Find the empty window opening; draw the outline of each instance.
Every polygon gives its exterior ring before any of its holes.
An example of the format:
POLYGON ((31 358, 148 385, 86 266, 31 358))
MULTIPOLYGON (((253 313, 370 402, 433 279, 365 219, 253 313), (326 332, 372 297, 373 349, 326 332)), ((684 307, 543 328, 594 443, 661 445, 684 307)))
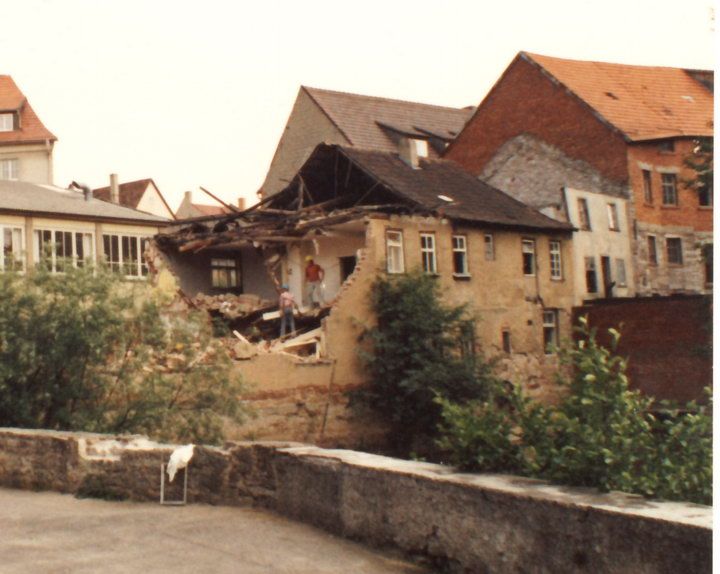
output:
POLYGON ((531 276, 535 275, 535 240, 525 239, 522 242, 523 272, 523 274, 527 276, 531 276))
POLYGON ((502 329, 502 348, 503 352, 508 353, 508 354, 512 352, 511 341, 511 334, 509 329, 502 329))
POLYGON ((702 246, 701 251, 704 269, 704 278, 707 285, 713 285, 713 244, 706 244, 702 246))
POLYGON ((588 231, 592 229, 591 224, 589 210, 587 200, 584 198, 578 198, 578 209, 579 223, 580 229, 588 231))
POLYGON ((555 352, 555 348, 558 344, 558 310, 543 310, 543 341, 545 354, 551 354, 555 352))
POLYGON ((653 204, 652 177, 651 171, 647 170, 642 170, 644 200, 646 204, 651 205, 653 204))
POLYGON ((593 294, 598 292, 597 279, 597 275, 595 259, 594 257, 585 257, 585 267, 586 285, 586 289, 587 293, 593 294))
POLYGON ((340 257, 339 261, 341 277, 341 282, 344 282, 354 271, 357 263, 357 259, 355 255, 349 256, 340 257))
POLYGON ((680 265, 683 263, 682 242, 681 238, 673 238, 669 237, 666 238, 667 258, 667 262, 670 264, 680 265))
POLYGON ((658 264, 657 245, 656 237, 652 235, 647 235, 648 249, 648 258, 649 264, 655 266, 658 264))

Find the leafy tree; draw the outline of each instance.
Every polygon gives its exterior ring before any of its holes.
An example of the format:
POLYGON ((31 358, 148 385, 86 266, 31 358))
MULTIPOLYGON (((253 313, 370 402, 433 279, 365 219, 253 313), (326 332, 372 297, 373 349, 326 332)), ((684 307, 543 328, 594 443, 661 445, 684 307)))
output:
POLYGON ((691 169, 694 173, 692 177, 682 180, 685 185, 699 194, 703 193, 712 194, 713 187, 714 165, 714 149, 713 138, 700 138, 694 141, 694 147, 691 155, 684 159, 685 166, 691 169))
POLYGON ((211 326, 204 316, 186 313, 172 314, 145 283, 123 281, 103 269, 74 269, 69 265, 65 274, 55 274, 39 269, 26 275, 10 273, 0 275, 0 425, 21 427, 104 432, 142 432, 163 440, 215 442, 221 438, 223 416, 240 421, 243 414, 236 397, 242 390, 241 381, 231 373, 231 362, 225 351, 211 336, 211 326))
POLYGON ((351 394, 352 405, 369 407, 383 416, 392 426, 393 449, 398 453, 407 454, 413 451, 423 451, 433 444, 429 438, 436 436, 442 410, 434 398, 441 396, 458 402, 486 395, 485 378, 490 377, 490 369, 474 351, 474 326, 463 306, 447 306, 440 301, 437 279, 415 271, 406 275, 378 279, 371 290, 372 307, 377 319, 377 325, 365 331, 360 340, 370 343, 370 350, 361 350, 361 357, 370 376, 370 384, 351 394))

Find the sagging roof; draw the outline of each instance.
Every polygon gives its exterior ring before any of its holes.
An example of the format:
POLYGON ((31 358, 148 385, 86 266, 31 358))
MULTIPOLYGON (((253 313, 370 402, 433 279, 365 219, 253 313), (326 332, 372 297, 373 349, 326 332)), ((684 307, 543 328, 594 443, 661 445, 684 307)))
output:
POLYGON ((15 130, 0 132, 0 145, 9 145, 35 142, 56 141, 57 139, 44 125, 37 116, 24 95, 9 75, 0 75, 0 112, 12 112, 17 114, 15 130))
POLYGON ((643 66, 563 59, 524 52, 517 55, 540 67, 593 109, 604 119, 619 130, 632 142, 683 136, 713 136, 713 94, 711 90, 713 72, 666 67, 643 66))
MULTIPOLYGON (((118 185, 119 197, 119 204, 136 210, 145 192, 150 184, 156 189, 161 200, 171 215, 173 212, 167 202, 152 178, 147 178, 130 182, 122 183, 118 185)), ((107 201, 111 201, 111 190, 109 186, 98 188, 93 190, 93 197, 107 201)))
POLYGON ((386 98, 354 94, 308 87, 302 87, 345 136, 352 145, 360 148, 384 151, 397 151, 397 146, 388 133, 388 129, 407 136, 415 136, 423 139, 433 137, 450 142, 462 129, 474 110, 473 108, 453 108, 386 98))
POLYGON ((74 190, 64 189, 49 185, 43 185, 17 181, 0 180, 0 211, 7 213, 14 212, 68 218, 116 221, 141 224, 158 225, 165 225, 169 223, 167 219, 95 198, 85 199, 83 192, 74 190))

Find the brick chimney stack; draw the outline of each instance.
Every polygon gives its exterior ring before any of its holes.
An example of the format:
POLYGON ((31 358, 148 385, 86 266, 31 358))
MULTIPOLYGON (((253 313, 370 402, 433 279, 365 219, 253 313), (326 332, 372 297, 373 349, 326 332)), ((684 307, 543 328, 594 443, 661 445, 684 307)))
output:
POLYGON ((110 175, 110 198, 112 203, 119 204, 120 200, 119 199, 119 194, 118 175, 114 173, 110 175))

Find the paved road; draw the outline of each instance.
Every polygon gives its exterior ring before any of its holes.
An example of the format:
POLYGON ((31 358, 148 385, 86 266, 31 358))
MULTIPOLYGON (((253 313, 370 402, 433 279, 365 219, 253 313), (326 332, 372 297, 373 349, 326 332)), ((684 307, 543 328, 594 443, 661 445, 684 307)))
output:
POLYGON ((419 574, 425 570, 391 556, 374 551, 303 524, 293 522, 262 510, 194 505, 183 507, 162 507, 158 504, 80 500, 68 495, 0 489, 0 570, 1 574, 100 573, 228 573, 252 574, 261 573, 313 574, 337 573, 348 574, 419 574))

